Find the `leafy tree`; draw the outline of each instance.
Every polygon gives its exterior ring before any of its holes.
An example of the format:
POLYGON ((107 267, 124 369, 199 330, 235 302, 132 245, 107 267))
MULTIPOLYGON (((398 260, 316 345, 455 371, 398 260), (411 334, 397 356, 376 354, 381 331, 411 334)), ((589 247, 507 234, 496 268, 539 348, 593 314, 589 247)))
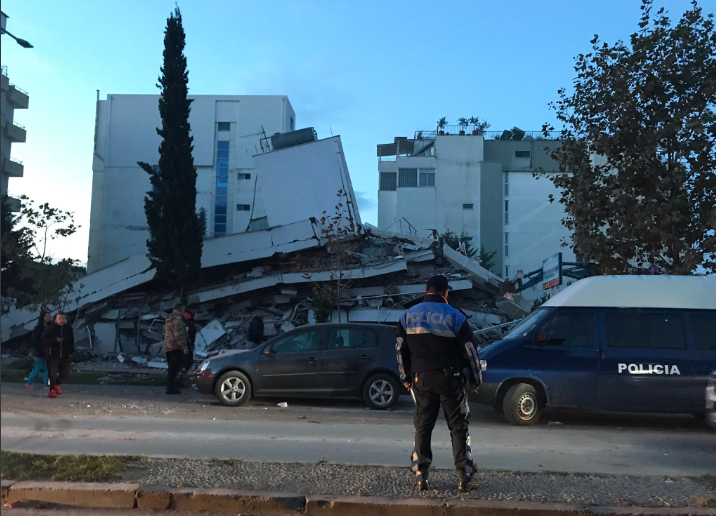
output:
POLYGON ((186 58, 184 54, 185 37, 180 10, 178 6, 167 20, 164 42, 164 60, 157 86, 161 91, 159 106, 162 125, 156 132, 163 138, 159 148, 159 166, 155 168, 147 163, 138 163, 149 175, 152 188, 145 198, 145 211, 150 232, 147 246, 152 266, 156 269, 158 278, 179 289, 185 303, 189 286, 197 280, 200 272, 203 240, 199 217, 195 210, 196 200, 196 173, 192 154, 193 138, 190 134, 189 116, 192 102, 188 97, 188 75, 186 58))
MULTIPOLYGON (((352 238, 355 233, 356 227, 351 208, 352 202, 345 191, 341 189, 337 194, 338 200, 333 214, 328 214, 325 210, 320 220, 321 226, 321 236, 326 242, 326 247, 329 257, 326 261, 314 263, 316 270, 329 272, 329 282, 314 283, 314 292, 317 298, 317 306, 321 314, 325 314, 326 300, 328 300, 338 308, 338 322, 341 322, 341 316, 340 304, 342 299, 348 296, 349 290, 356 280, 349 271, 357 262, 355 247, 352 238)), ((309 279, 313 276, 310 272, 303 275, 309 279)))
POLYGON ((497 251, 493 251, 489 252, 485 251, 484 246, 481 246, 479 257, 479 263, 484 269, 491 270, 496 264, 494 259, 497 251))
POLYGON ((47 202, 38 206, 26 196, 22 196, 20 214, 15 217, 7 209, 6 199, 3 200, 2 215, 2 293, 4 298, 11 299, 17 307, 43 311, 50 307, 57 309, 64 309, 68 303, 72 289, 71 284, 82 272, 76 260, 67 258, 56 261, 50 253, 51 243, 55 240, 68 237, 77 232, 72 213, 51 207, 47 202))
MULTIPOLYGON (((705 16, 696 1, 674 25, 663 9, 652 15, 652 0, 643 0, 641 21, 637 32, 632 34, 628 45, 620 41, 612 45, 601 42, 596 35, 592 41, 592 52, 576 57, 573 93, 560 88, 558 101, 552 104, 558 120, 564 124, 561 134, 562 145, 550 152, 564 174, 549 177, 561 192, 560 202, 565 206, 566 218, 562 221, 572 234, 572 247, 580 261, 596 261, 604 273, 640 273, 655 265, 670 274, 691 274, 700 264, 712 273, 716 268, 716 114, 716 36, 712 15, 705 16)), ((544 124, 545 137, 554 128, 544 124)))
POLYGON ((478 253, 471 245, 472 237, 468 236, 464 231, 459 236, 455 233, 448 229, 442 235, 443 242, 456 251, 463 242, 465 245, 465 253, 467 257, 472 258, 478 253))

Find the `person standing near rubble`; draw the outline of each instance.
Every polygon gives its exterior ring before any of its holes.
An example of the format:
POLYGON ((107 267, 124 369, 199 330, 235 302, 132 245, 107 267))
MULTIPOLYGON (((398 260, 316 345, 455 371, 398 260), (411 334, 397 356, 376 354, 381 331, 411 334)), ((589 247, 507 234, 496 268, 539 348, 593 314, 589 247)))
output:
POLYGON ((184 355, 181 371, 183 373, 187 373, 191 368, 193 364, 193 355, 195 348, 195 343, 197 331, 195 316, 197 312, 197 307, 194 305, 188 305, 184 317, 187 333, 187 341, 189 352, 188 354, 184 355))
POLYGON ((264 323, 263 318, 266 313, 259 309, 251 320, 249 326, 247 333, 247 341, 250 348, 255 348, 262 343, 264 336, 264 323))
POLYGON ((49 398, 55 398, 62 393, 61 385, 68 377, 71 370, 71 358, 74 352, 74 336, 72 328, 67 322, 67 315, 61 312, 56 315, 55 323, 48 324, 44 330, 42 336, 42 342, 47 362, 47 367, 49 371, 49 398))
POLYGON ((163 351, 165 352, 168 367, 167 374, 167 382, 166 395, 172 395, 182 394, 176 385, 178 375, 181 369, 184 356, 189 354, 187 329, 184 318, 185 308, 185 304, 179 303, 165 321, 164 330, 164 342, 163 351))
POLYGON ((447 277, 438 274, 427 281, 424 300, 406 311, 400 320, 396 331, 397 337, 396 349, 401 379, 404 385, 412 394, 415 404, 414 422, 415 428, 415 441, 412 456, 412 470, 416 476, 416 484, 419 491, 428 491, 428 474, 432 461, 431 438, 441 405, 450 430, 459 491, 464 492, 469 491, 472 476, 476 470, 473 461, 468 428, 470 417, 466 388, 469 381, 472 392, 477 392, 481 379, 475 338, 464 314, 447 303, 449 288, 447 277))
POLYGON ((44 372, 44 386, 48 387, 49 375, 46 360, 46 354, 42 339, 45 328, 51 323, 52 318, 50 313, 41 313, 36 326, 33 331, 31 340, 33 347, 34 362, 32 370, 27 379, 26 387, 29 389, 34 389, 34 379, 40 372, 44 372))

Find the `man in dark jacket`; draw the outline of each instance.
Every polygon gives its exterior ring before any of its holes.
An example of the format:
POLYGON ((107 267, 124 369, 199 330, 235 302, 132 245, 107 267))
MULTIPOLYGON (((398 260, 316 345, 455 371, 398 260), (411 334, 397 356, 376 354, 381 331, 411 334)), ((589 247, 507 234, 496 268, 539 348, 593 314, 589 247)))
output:
POLYGON ((249 347, 254 348, 258 346, 263 341, 264 333, 264 323, 263 318, 265 314, 263 311, 258 311, 250 321, 247 336, 247 340, 249 344, 249 347))
POLYGON ((42 341, 47 359, 47 364, 49 372, 50 389, 49 394, 50 399, 62 394, 61 384, 68 378, 71 368, 71 357, 74 352, 74 337, 72 328, 67 322, 67 316, 63 313, 58 313, 56 317, 55 323, 49 324, 43 332, 42 341))
POLYGON ((197 332, 197 328, 195 320, 195 316, 198 308, 194 305, 188 305, 184 314, 187 336, 187 341, 189 353, 184 355, 183 359, 182 372, 187 373, 193 364, 193 354, 195 350, 195 343, 197 332))
POLYGON ((469 484, 475 471, 468 432, 468 426, 470 418, 466 386, 469 381, 472 390, 476 392, 481 380, 475 338, 464 314, 447 303, 449 286, 446 276, 436 275, 428 280, 424 300, 406 311, 398 323, 396 349, 400 372, 405 387, 410 390, 415 402, 415 446, 412 456, 412 470, 416 474, 417 490, 427 490, 428 473, 432 461, 431 436, 441 405, 450 430, 455 464, 458 475, 458 490, 469 491, 469 484))
POLYGON ((50 313, 41 313, 36 326, 33 331, 31 340, 33 345, 34 365, 28 377, 26 385, 27 389, 34 389, 34 379, 40 372, 44 372, 44 386, 47 387, 49 376, 47 366, 44 346, 42 340, 42 336, 46 327, 52 320, 50 313))

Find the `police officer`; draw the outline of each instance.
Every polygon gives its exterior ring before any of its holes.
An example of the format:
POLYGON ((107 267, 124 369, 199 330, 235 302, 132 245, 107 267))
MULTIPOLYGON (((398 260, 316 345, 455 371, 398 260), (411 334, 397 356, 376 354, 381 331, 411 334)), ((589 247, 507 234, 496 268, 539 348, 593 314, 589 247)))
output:
POLYGON ((454 459, 458 477, 458 489, 463 492, 469 491, 469 484, 476 469, 473 463, 468 432, 469 412, 466 388, 468 381, 475 393, 481 381, 478 356, 475 347, 476 340, 464 314, 459 310, 449 305, 447 299, 450 288, 446 276, 437 275, 430 278, 427 282, 424 300, 406 311, 398 323, 396 348, 402 382, 411 392, 415 402, 414 426, 416 431, 412 461, 412 469, 416 476, 417 489, 422 492, 428 489, 428 473, 432 461, 431 434, 442 406, 451 435, 454 459))

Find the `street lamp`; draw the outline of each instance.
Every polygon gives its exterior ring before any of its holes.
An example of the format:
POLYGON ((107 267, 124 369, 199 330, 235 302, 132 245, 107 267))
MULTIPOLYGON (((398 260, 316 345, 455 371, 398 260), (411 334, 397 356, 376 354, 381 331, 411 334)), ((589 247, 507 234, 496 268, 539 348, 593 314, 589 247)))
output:
POLYGON ((26 40, 22 39, 23 38, 18 38, 9 32, 4 29, 2 29, 2 33, 3 35, 7 34, 8 35, 15 40, 18 44, 24 48, 33 48, 33 45, 26 40))

